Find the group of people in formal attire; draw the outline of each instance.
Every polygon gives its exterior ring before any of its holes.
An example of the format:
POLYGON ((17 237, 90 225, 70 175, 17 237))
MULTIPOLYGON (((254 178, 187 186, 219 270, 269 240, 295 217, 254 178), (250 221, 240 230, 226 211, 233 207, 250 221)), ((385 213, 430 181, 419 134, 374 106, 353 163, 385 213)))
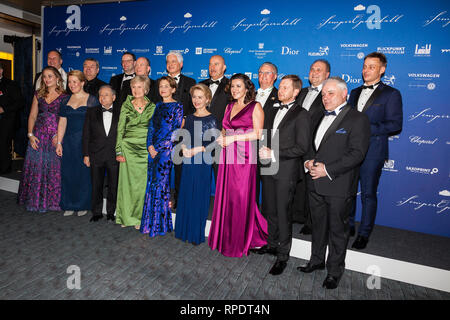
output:
POLYGON ((226 65, 223 56, 213 55, 208 63, 210 78, 197 84, 195 80, 182 74, 183 58, 179 52, 169 52, 166 57, 167 75, 155 81, 149 78, 150 61, 126 51, 122 56, 123 73, 112 77, 108 85, 97 78, 99 66, 95 59, 86 59, 82 71, 61 72, 62 57, 56 50, 48 53, 48 65, 39 76, 28 123, 29 143, 17 200, 31 211, 64 211, 64 215, 84 215, 91 209, 93 223, 103 218, 103 192, 106 184, 106 218, 124 227, 131 226, 152 237, 175 231, 175 237, 196 245, 205 242, 205 229, 210 207, 211 183, 215 182, 215 195, 208 241, 210 248, 230 257, 242 257, 250 253, 275 255, 276 259, 269 273, 276 276, 284 272, 289 258, 292 242, 292 223, 299 220, 304 224, 303 233, 311 233, 312 245, 310 261, 297 269, 307 273, 327 267, 328 274, 322 286, 329 289, 336 288, 345 268, 345 258, 349 238, 355 235, 355 212, 358 181, 361 186, 362 218, 353 248, 362 250, 366 247, 375 222, 378 183, 383 165, 388 155, 388 136, 399 132, 402 127, 402 101, 399 91, 380 82, 387 65, 386 56, 375 51, 365 57, 362 71, 364 85, 352 91, 347 102, 348 89, 344 80, 330 76, 330 64, 325 60, 315 60, 309 70, 309 86, 304 88, 300 77, 292 74, 282 77, 278 89, 274 87, 279 72, 272 62, 263 62, 258 71, 259 90, 245 74, 237 73, 229 79, 225 77, 226 65), (176 210, 175 227, 172 220, 172 210, 176 210), (174 177, 170 176, 174 165, 174 177))

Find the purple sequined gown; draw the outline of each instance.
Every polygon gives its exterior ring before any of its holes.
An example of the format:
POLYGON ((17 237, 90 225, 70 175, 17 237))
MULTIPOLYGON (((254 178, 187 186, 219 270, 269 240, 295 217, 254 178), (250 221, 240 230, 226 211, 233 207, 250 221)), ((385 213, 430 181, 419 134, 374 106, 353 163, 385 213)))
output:
POLYGON ((37 94, 34 94, 38 100, 38 113, 34 128, 33 133, 39 140, 39 148, 35 150, 28 144, 26 155, 23 167, 22 179, 19 186, 18 199, 18 203, 25 206, 27 210, 44 212, 49 211, 60 211, 61 183, 60 164, 62 160, 56 155, 55 148, 52 144, 52 137, 56 135, 59 118, 58 114, 60 108, 61 100, 68 95, 62 94, 51 103, 47 103, 44 98, 37 98, 37 94))
MULTIPOLYGON (((224 255, 230 257, 241 257, 248 254, 250 248, 260 247, 267 244, 267 222, 258 209, 255 198, 256 178, 256 149, 253 142, 245 141, 240 141, 233 143, 222 149, 218 172, 214 205, 208 243, 212 250, 216 249, 224 255)), ((253 129, 252 113, 257 102, 251 102, 230 120, 231 111, 233 107, 233 102, 227 106, 222 124, 223 129, 227 130, 227 135, 244 134, 253 129)))

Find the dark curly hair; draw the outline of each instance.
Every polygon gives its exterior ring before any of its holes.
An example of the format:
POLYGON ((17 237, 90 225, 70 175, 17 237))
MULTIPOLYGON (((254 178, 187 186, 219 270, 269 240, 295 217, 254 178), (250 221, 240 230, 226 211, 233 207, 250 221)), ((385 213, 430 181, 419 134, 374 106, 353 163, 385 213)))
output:
POLYGON ((230 101, 232 102, 237 100, 233 98, 231 94, 231 85, 233 80, 238 79, 242 80, 244 82, 245 88, 248 90, 244 99, 244 103, 246 104, 254 100, 256 96, 256 94, 255 87, 253 83, 247 75, 241 73, 237 73, 232 76, 225 89, 225 90, 230 96, 230 101))

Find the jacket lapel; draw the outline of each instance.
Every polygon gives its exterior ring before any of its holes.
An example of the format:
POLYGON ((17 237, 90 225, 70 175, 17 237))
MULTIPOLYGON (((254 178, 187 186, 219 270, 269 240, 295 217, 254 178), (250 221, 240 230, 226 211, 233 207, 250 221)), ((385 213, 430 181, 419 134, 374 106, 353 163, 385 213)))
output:
POLYGON ((363 108, 362 113, 364 113, 367 111, 368 107, 372 105, 375 100, 382 92, 384 88, 384 84, 382 83, 380 83, 374 91, 368 100, 363 108))
POLYGON ((301 107, 299 104, 295 103, 294 104, 288 111, 285 115, 282 120, 279 124, 277 128, 278 129, 282 128, 286 123, 287 122, 291 119, 293 119, 292 115, 293 115, 295 111, 296 113, 296 109, 301 107))

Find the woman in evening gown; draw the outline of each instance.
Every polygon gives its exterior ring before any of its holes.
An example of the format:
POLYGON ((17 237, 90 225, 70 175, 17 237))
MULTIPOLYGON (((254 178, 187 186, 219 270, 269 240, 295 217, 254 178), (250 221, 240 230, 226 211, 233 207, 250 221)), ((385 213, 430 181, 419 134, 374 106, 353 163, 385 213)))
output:
POLYGON ((182 105, 174 100, 172 96, 175 93, 177 85, 175 80, 168 76, 158 79, 159 92, 164 101, 157 103, 155 113, 149 125, 148 131, 147 146, 149 154, 148 158, 147 187, 145 191, 145 197, 140 231, 152 237, 158 235, 163 235, 173 230, 171 211, 169 206, 170 194, 170 174, 173 163, 171 157, 174 144, 175 132, 181 126, 183 115, 183 109, 182 105))
POLYGON ((264 119, 264 113, 260 104, 254 101, 255 91, 252 81, 245 74, 235 74, 230 78, 229 87, 233 99, 226 109, 222 125, 222 134, 218 139, 218 143, 223 147, 220 158, 212 219, 208 242, 212 250, 216 249, 224 255, 231 257, 241 257, 248 254, 248 249, 264 246, 267 242, 267 222, 258 209, 255 198, 257 164, 256 159, 256 148, 254 144, 260 137, 264 119))
POLYGON ((122 225, 122 227, 133 226, 137 229, 140 227, 145 193, 147 165, 147 154, 146 142, 149 122, 153 115, 156 106, 146 96, 150 89, 150 81, 148 77, 140 76, 135 76, 130 83, 132 96, 128 96, 122 106, 119 120, 116 147, 116 158, 120 163, 118 189, 116 211, 116 223, 122 225))
POLYGON ((217 119, 206 109, 212 98, 211 90, 205 85, 198 84, 191 87, 190 92, 193 104, 196 110, 194 114, 186 116, 181 127, 189 132, 189 139, 183 141, 182 148, 184 158, 183 161, 182 171, 175 224, 175 237, 185 241, 190 242, 195 245, 205 242, 205 226, 209 211, 211 194, 212 165, 211 146, 211 140, 218 136, 217 123, 217 119), (211 129, 215 129, 216 133, 209 131, 211 129))
POLYGON ((43 69, 41 80, 40 89, 36 92, 34 96, 28 121, 28 134, 29 142, 23 167, 23 171, 18 193, 18 203, 25 206, 26 210, 44 212, 48 210, 55 211, 60 211, 61 183, 61 163, 60 158, 56 155, 55 150, 57 139, 57 129, 59 118, 59 112, 62 101, 68 96, 65 93, 63 80, 60 74, 56 68, 49 66, 43 69))

